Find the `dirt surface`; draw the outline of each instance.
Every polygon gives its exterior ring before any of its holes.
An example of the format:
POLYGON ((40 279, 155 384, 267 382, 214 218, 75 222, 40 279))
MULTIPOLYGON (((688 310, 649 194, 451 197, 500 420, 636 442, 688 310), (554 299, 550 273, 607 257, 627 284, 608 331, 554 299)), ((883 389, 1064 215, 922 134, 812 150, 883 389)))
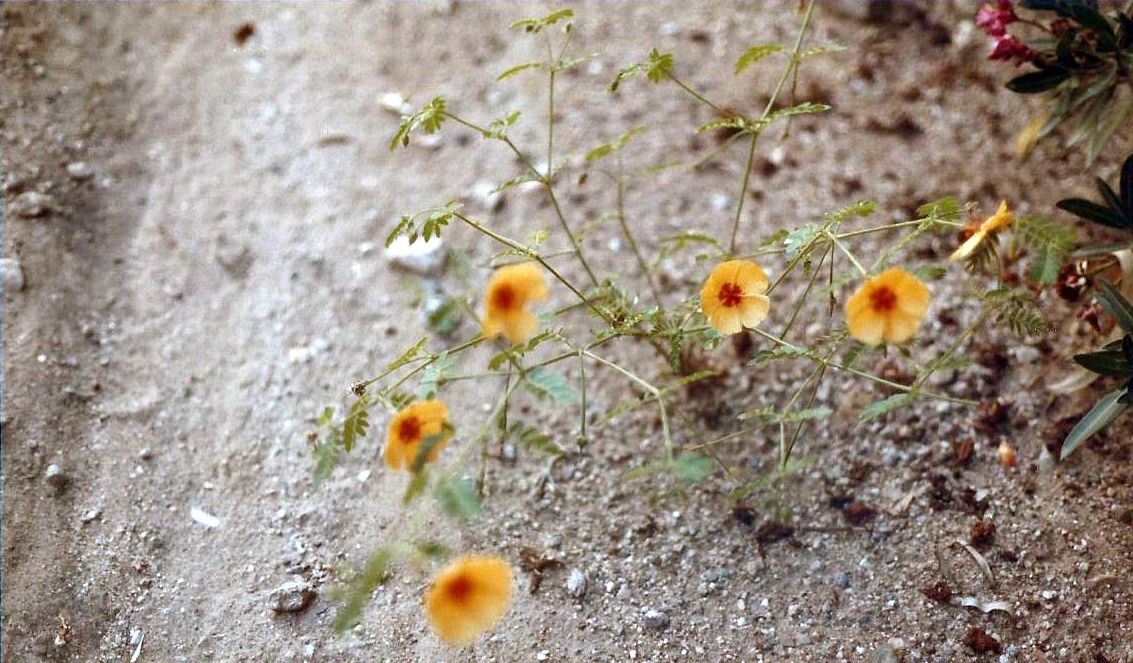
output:
MULTIPOLYGON (((0 53, 5 258, 19 260, 27 284, 5 287, 3 331, 3 661, 796 661, 995 660, 996 654, 975 655, 980 629, 1017 661, 1133 661, 1133 492, 1129 419, 1056 469, 1043 455, 1056 418, 1081 412, 1097 391, 1054 399, 1043 386, 1072 352, 1098 341, 1058 299, 1045 300, 1059 332, 1023 345, 993 334, 977 337, 971 351, 988 360, 948 376, 938 387, 960 395, 1008 400, 1006 420, 981 430, 977 411, 927 402, 875 424, 855 425, 856 410, 880 395, 858 382, 833 379, 819 396, 838 413, 799 445, 812 464, 780 491, 760 492, 736 512, 724 471, 681 497, 662 480, 625 482, 622 473, 661 453, 655 413, 643 408, 595 432, 591 446, 549 467, 536 457, 490 463, 487 515, 472 527, 435 520, 439 538, 460 549, 498 551, 518 565, 523 547, 560 562, 534 592, 521 572, 516 602, 502 627, 467 651, 448 650, 429 631, 419 612, 426 573, 405 568, 377 592, 360 627, 338 639, 331 634, 336 579, 392 534, 406 478, 379 466, 380 435, 371 436, 320 487, 313 487, 307 435, 321 406, 345 401, 351 381, 369 376, 425 331, 413 289, 381 258, 381 242, 397 214, 465 195, 475 180, 499 181, 521 171, 506 152, 457 127, 395 156, 386 147, 397 119, 379 107, 382 94, 401 90, 415 105, 443 93, 462 114, 485 120, 519 108, 526 123, 513 134, 522 145, 541 146, 544 91, 535 74, 493 84, 505 66, 537 57, 539 43, 503 28, 546 7, 508 5, 4 5, 0 53), (921 591, 945 580, 934 552, 942 550, 955 596, 1002 601, 1011 614, 936 602, 921 591), (269 593, 298 575, 318 592, 305 611, 276 615, 269 593), (994 584, 956 547, 980 519, 996 526, 983 550, 994 584), (794 536, 773 543, 768 529, 776 501, 794 512, 794 536), (1019 467, 1005 470, 994 455, 1001 436, 1018 448, 1019 467), (838 509, 848 497, 878 511, 854 525, 838 509), (571 597, 564 585, 571 569, 586 574, 586 593, 571 597), (211 529, 190 517, 195 506, 220 520, 211 529), (39 200, 40 215, 21 216, 14 207, 39 200), (965 439, 974 442, 967 465, 954 460, 965 439), (54 463, 66 480, 45 478, 54 463)), ((800 96, 834 104, 831 114, 799 123, 785 143, 764 143, 745 218, 747 244, 863 196, 879 200, 882 218, 903 218, 924 201, 949 192, 989 210, 1002 197, 1035 212, 1092 187, 1081 157, 1050 140, 1024 163, 1013 157, 1013 138, 1035 107, 1001 89, 1011 69, 982 60, 986 45, 967 22, 975 4, 900 11, 877 24, 860 5, 823 5, 816 14, 813 43, 840 42, 848 50, 804 66, 800 96)), ((580 4, 576 44, 597 58, 560 82, 558 142, 568 159, 638 123, 649 124, 634 159, 693 158, 714 146, 692 129, 712 117, 675 88, 632 81, 613 97, 604 90, 617 68, 656 47, 673 51, 687 80, 734 108, 751 112, 764 102, 777 68, 768 65, 734 80, 730 63, 751 43, 790 40, 797 23, 794 5, 580 4)), ((736 145, 707 169, 673 169, 631 188, 627 209, 652 252, 659 238, 693 224, 722 232, 733 213, 717 203, 736 192, 744 152, 736 145)), ((804 369, 783 364, 757 372, 736 365, 717 399, 719 416, 742 411, 788 392, 804 369)), ((939 282, 922 343, 938 351, 974 313, 958 298, 963 278, 956 268, 939 282)), ((471 208, 503 231, 520 236, 554 220, 542 197, 512 190, 499 212, 471 208)), ((716 451, 738 477, 750 477, 776 462, 771 431, 722 444, 716 451)), ((580 187, 564 176, 568 216, 578 224, 611 208, 614 197, 599 177, 580 187)), ((597 263, 641 289, 614 225, 603 225, 586 239, 597 263)), ((596 372, 590 407, 598 415, 633 393, 618 375, 596 372)), ((446 394, 456 421, 479 422, 482 394, 459 382, 446 394)), ((664 264, 676 292, 695 293, 705 268, 687 255, 664 264)), ((624 344, 612 352, 654 377, 666 370, 640 349, 624 344)), ((471 248, 480 276, 494 247, 455 230, 449 242, 471 248)), ((691 408, 678 443, 719 435, 691 408)), ((554 412, 548 419, 556 438, 569 447, 577 412, 554 412)), ((1126 136, 1096 169, 1110 179, 1130 143, 1126 136)), ((940 261, 952 247, 926 244, 916 254, 940 261)), ((722 366, 734 361, 727 343, 710 356, 722 366)))

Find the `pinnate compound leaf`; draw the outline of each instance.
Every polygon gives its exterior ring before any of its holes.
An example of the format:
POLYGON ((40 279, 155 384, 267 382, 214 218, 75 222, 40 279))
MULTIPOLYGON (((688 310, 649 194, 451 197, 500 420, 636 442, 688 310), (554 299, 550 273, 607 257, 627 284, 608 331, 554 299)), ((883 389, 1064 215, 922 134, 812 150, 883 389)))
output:
POLYGON ((434 492, 443 509, 449 515, 464 520, 470 520, 479 516, 482 512, 482 506, 476 490, 475 483, 471 478, 453 475, 448 477, 437 484, 434 492))
POLYGON ((437 96, 421 109, 412 115, 403 117, 396 132, 389 143, 389 151, 394 151, 400 146, 408 146, 411 133, 420 128, 428 134, 436 133, 440 128, 445 117, 446 103, 443 97, 437 96))
POLYGON ((557 371, 543 367, 536 367, 524 373, 524 386, 532 393, 541 399, 547 398, 558 404, 573 404, 577 402, 578 398, 565 375, 557 371))
POLYGON ((866 422, 879 417, 898 408, 902 407, 909 404, 913 401, 913 397, 908 393, 902 392, 874 402, 867 406, 860 414, 858 419, 862 422, 866 422))
POLYGON ((737 59, 734 69, 734 74, 739 74, 753 64, 772 54, 782 51, 784 47, 778 44, 759 44, 749 48, 737 59))
POLYGON ((379 585, 387 579, 389 574, 389 566, 393 558, 392 551, 386 547, 382 547, 373 553, 368 559, 362 572, 355 577, 347 589, 346 603, 336 614, 333 626, 335 632, 340 634, 352 627, 358 622, 365 604, 379 585))

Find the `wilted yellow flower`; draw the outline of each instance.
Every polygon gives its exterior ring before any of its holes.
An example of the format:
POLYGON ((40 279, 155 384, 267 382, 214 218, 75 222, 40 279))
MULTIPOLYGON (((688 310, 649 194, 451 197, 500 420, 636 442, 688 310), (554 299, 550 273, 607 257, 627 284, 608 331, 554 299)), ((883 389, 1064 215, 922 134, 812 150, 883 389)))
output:
POLYGON ((425 609, 435 632, 448 643, 458 645, 467 645, 484 631, 494 626, 503 616, 509 605, 512 592, 512 574, 508 563, 500 557, 487 555, 471 555, 455 559, 436 575, 425 598, 425 609))
POLYGON ((534 333, 537 322, 536 316, 526 309, 526 305, 529 300, 544 300, 547 296, 547 288, 542 274, 536 264, 528 262, 503 267, 497 270, 488 284, 485 297, 483 331, 485 337, 494 338, 502 334, 512 343, 520 343, 529 339, 534 333))
POLYGON ((1002 201, 996 213, 984 221, 980 225, 966 241, 951 255, 950 260, 955 261, 965 259, 970 256, 981 243, 991 234, 1013 222, 1014 218, 1014 213, 1010 211, 1006 201, 1002 201))
POLYGON ((745 327, 754 328, 768 316, 770 302, 766 294, 769 282, 763 267, 752 261, 742 260, 731 260, 720 263, 711 273, 701 290, 701 307, 710 325, 722 334, 736 334, 745 327))
MULTIPOLYGON (((418 455, 422 441, 432 435, 444 432, 448 417, 447 405, 438 400, 425 400, 412 403, 397 413, 390 424, 384 454, 384 459, 387 465, 395 469, 409 469, 418 455)), ((448 440, 447 435, 432 447, 425 459, 429 462, 433 462, 448 440)))
POLYGON ((894 343, 902 343, 913 337, 927 311, 930 299, 930 293, 926 286, 912 274, 899 267, 893 267, 867 280, 846 302, 845 311, 850 334, 859 341, 871 345, 878 345, 883 341, 894 343))
POLYGON ((1027 156, 1038 141, 1039 133, 1046 124, 1050 116, 1050 111, 1044 111, 1039 113, 1029 121, 1016 137, 1015 149, 1018 156, 1022 158, 1027 156))

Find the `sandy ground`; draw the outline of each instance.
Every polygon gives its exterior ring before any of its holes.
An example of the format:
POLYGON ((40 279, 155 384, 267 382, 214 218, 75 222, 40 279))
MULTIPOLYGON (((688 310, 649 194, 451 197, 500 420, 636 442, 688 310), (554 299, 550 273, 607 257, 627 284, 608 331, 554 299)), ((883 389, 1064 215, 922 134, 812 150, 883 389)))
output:
MULTIPOLYGON (((1055 470, 1041 459, 1052 419, 1080 412, 1094 393, 1053 400, 1041 386, 1073 350, 1096 342, 1057 299, 1047 302, 1060 333, 1001 352, 1007 337, 980 336, 972 352, 1005 358, 1007 368, 967 367, 944 386, 963 396, 1008 398, 1009 418, 991 433, 976 430, 977 412, 927 403, 876 424, 856 426, 855 409, 878 395, 854 381, 833 381, 821 396, 839 415, 804 439, 800 451, 817 460, 779 495, 800 528, 791 540, 761 544, 754 530, 770 516, 757 494, 753 527, 736 518, 723 473, 682 497, 620 475, 660 453, 654 413, 641 409, 598 432, 591 446, 551 469, 534 457, 490 464, 488 515, 471 527, 435 521, 442 540, 461 549, 496 550, 518 564, 523 547, 561 562, 534 592, 522 573, 516 602, 502 627, 467 652, 444 648, 419 617, 424 575, 405 568, 377 592, 358 630, 333 638, 331 586, 391 534, 405 477, 382 470, 374 437, 315 489, 306 437, 317 412, 424 333, 414 294, 374 249, 398 214, 466 194, 475 180, 499 181, 520 171, 508 154, 454 127, 436 144, 391 156, 385 146, 397 120, 377 105, 382 93, 401 90, 416 104, 442 93, 464 114, 483 119, 522 109, 521 145, 541 145, 542 88, 533 76, 493 85, 497 71, 535 56, 535 43, 503 28, 545 7, 506 5, 5 5, 0 52, 4 201, 3 257, 20 261, 26 285, 5 287, 3 331, 3 661, 807 661, 978 660, 963 640, 977 626, 997 638, 1010 661, 1133 661, 1133 500, 1128 421, 1055 470), (949 545, 981 516, 999 528, 985 555, 997 582, 993 585, 949 545), (1011 615, 935 602, 921 590, 943 580, 933 550, 948 550, 956 595, 1004 601, 1011 615), (319 596, 302 613, 277 615, 269 592, 296 575, 314 584, 319 596), (849 494, 881 511, 866 527, 848 527, 830 497, 849 494), (1020 467, 1005 471, 994 459, 1000 436, 1019 448, 1020 467), (24 192, 44 193, 42 215, 19 216, 13 206, 24 192), (586 594, 571 597, 563 585, 572 568, 587 576, 586 594), (969 465, 955 463, 955 444, 966 437, 976 442, 969 465), (189 517, 192 506, 217 516, 212 530, 189 517), (255 33, 240 46, 233 33, 247 21, 255 33), (67 480, 57 487, 44 476, 53 463, 67 480)), ((1033 108, 1000 88, 1010 70, 982 60, 984 45, 961 20, 975 5, 899 13, 878 26, 858 7, 824 6, 816 13, 814 42, 837 41, 849 49, 805 68, 801 93, 836 107, 826 118, 800 123, 778 152, 764 145, 748 208, 749 241, 864 196, 879 200, 884 218, 900 218, 924 201, 949 192, 988 208, 1004 196, 1033 211, 1091 186, 1080 156, 1045 143, 1027 163, 1012 157, 1011 141, 1033 108)), ((692 129, 709 117, 674 88, 628 83, 615 98, 603 90, 615 71, 655 47, 672 50, 686 79, 739 110, 757 109, 772 82, 773 66, 733 80, 730 63, 750 43, 789 40, 797 20, 792 5, 659 4, 579 5, 578 50, 598 55, 561 83, 559 145, 574 156, 640 122, 654 126, 641 140, 639 158, 691 158, 713 146, 692 129)), ((670 171, 630 190, 629 211, 651 252, 658 238, 690 225, 724 229, 731 213, 714 205, 715 194, 734 196, 743 154, 737 146, 708 169, 670 171)), ((785 365, 759 374, 732 369, 718 415, 785 393, 802 371, 785 365)), ((938 349, 972 313, 958 301, 960 275, 941 280, 924 343, 938 349)), ((499 212, 475 211, 514 235, 553 219, 542 198, 512 191, 499 212)), ((771 435, 741 439, 719 449, 723 458, 746 477, 775 462, 771 435)), ((565 188, 569 216, 579 222, 611 208, 612 193, 594 180, 565 188)), ((603 270, 633 274, 629 254, 609 250, 617 229, 603 225, 587 239, 603 270)), ((598 414, 632 393, 615 375, 597 374, 591 406, 598 414)), ((687 256, 664 265, 675 287, 693 293, 704 269, 687 256)), ((457 420, 477 421, 481 396, 464 385, 448 393, 457 420)), ((459 231, 451 235, 484 265, 493 248, 459 231)), ((678 436, 685 443, 715 434, 694 414, 678 436)), ((575 414, 555 413, 551 430, 567 444, 575 414)), ((1130 143, 1126 138, 1098 167, 1109 178, 1130 143)), ((641 350, 622 345, 614 356, 651 367, 641 350)), ((940 261, 949 247, 925 246, 919 256, 940 261)))

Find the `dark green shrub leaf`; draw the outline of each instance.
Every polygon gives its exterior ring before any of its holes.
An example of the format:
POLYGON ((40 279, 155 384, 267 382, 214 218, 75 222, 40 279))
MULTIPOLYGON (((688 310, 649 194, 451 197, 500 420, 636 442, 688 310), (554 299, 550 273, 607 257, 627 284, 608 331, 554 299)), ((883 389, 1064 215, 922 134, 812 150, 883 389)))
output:
POLYGON ((1028 73, 1014 78, 1007 82, 1006 87, 1014 92, 1022 94, 1028 94, 1044 92, 1053 89, 1070 77, 1070 71, 1052 68, 1028 73))
POLYGON ((1126 300, 1116 288, 1103 279, 1098 279, 1099 290, 1097 297, 1099 302, 1106 311, 1113 315, 1120 326, 1126 333, 1133 333, 1133 304, 1126 300))
POLYGON ((1099 400, 1087 414, 1081 419, 1064 440, 1060 454, 1060 460, 1067 458, 1080 444, 1105 427, 1131 406, 1121 400, 1127 391, 1124 387, 1107 394, 1099 400))
POLYGON ((1124 215, 1095 202, 1079 198, 1062 199, 1055 204, 1058 208, 1080 217, 1112 228, 1125 229, 1133 227, 1133 223, 1126 220, 1124 215))

